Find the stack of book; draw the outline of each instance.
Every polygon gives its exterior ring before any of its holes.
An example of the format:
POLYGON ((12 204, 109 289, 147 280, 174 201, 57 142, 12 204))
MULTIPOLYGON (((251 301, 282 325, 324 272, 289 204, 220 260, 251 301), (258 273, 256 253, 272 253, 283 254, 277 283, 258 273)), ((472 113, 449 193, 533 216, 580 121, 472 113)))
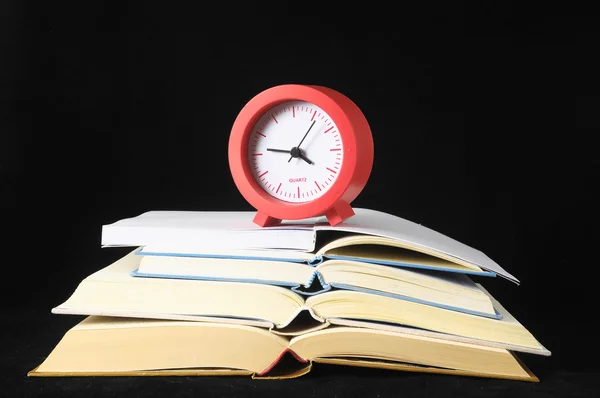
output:
POLYGON ((261 228, 252 224, 253 212, 203 212, 153 211, 102 226, 102 246, 131 246, 131 253, 84 279, 66 301, 52 309, 52 313, 88 316, 67 332, 43 363, 28 374, 37 376, 114 375, 246 375, 263 378, 295 377, 308 373, 314 364, 322 363, 436 373, 538 381, 519 358, 521 354, 551 355, 545 347, 475 280, 498 276, 518 284, 518 280, 481 252, 426 227, 386 213, 367 209, 355 209, 356 215, 339 225, 330 226, 323 217, 286 223, 275 227, 261 228))

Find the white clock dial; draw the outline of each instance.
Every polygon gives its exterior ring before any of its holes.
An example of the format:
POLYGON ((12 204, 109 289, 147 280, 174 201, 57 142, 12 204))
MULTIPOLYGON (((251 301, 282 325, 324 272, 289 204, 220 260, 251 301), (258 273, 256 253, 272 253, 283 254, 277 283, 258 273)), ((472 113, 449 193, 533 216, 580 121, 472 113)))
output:
POLYGON ((318 198, 330 189, 340 173, 343 162, 343 142, 335 124, 329 115, 316 105, 302 101, 289 101, 278 105, 265 113, 257 122, 250 135, 248 149, 248 158, 253 175, 263 189, 274 197, 287 202, 298 203, 310 201, 318 198))

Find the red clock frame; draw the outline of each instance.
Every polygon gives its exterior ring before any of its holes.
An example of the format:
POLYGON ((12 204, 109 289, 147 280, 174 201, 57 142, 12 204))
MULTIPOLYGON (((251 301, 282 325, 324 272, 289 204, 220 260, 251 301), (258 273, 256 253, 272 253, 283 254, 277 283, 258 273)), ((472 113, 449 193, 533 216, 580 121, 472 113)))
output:
POLYGON ((350 204, 364 188, 370 175, 374 159, 374 144, 370 127, 363 113, 355 103, 344 95, 332 89, 320 86, 290 84, 272 87, 256 95, 242 108, 232 127, 228 149, 229 164, 233 179, 242 196, 258 211, 253 221, 262 227, 276 225, 283 220, 297 220, 317 216, 325 215, 330 225, 336 225, 355 214, 350 204), (314 104, 324 110, 336 124, 343 143, 343 160, 338 177, 326 193, 316 199, 301 203, 290 203, 276 198, 267 193, 258 183, 252 173, 248 156, 249 138, 258 120, 265 112, 283 102, 295 100, 304 101, 314 104))

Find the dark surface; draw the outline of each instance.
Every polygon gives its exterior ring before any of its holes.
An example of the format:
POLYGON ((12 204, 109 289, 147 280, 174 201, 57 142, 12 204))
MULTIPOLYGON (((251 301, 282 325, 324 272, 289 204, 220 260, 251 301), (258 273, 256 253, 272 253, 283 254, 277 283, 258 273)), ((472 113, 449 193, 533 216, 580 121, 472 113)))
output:
POLYGON ((583 7, 513 7, 504 3, 482 6, 401 6, 398 11, 370 2, 357 6, 354 17, 344 17, 320 4, 280 3, 235 5, 223 2, 210 11, 205 5, 179 6, 166 2, 132 4, 87 2, 1 3, 0 8, 0 162, 3 250, 1 396, 239 395, 324 396, 598 396, 597 298, 598 148, 600 93, 597 54, 599 39, 598 15, 583 7), (235 117, 246 101, 265 88, 284 83, 321 84, 335 89, 351 97, 366 114, 374 134, 376 160, 370 181, 353 205, 390 212, 432 228, 483 251, 523 282, 519 287, 501 279, 478 280, 554 354, 550 357, 522 357, 542 382, 531 383, 318 366, 310 375, 290 381, 256 381, 238 378, 130 378, 42 379, 25 377, 80 318, 50 314, 50 309, 68 298, 81 279, 124 254, 121 249, 100 249, 101 225, 150 210, 250 210, 232 182, 227 163, 227 139, 235 117))

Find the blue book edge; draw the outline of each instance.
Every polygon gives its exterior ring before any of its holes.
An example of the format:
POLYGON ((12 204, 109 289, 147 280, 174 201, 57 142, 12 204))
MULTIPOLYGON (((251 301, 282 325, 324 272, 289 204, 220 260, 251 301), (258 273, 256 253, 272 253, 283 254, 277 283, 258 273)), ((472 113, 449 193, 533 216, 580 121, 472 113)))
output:
POLYGON ((253 256, 238 256, 232 255, 210 254, 171 253, 169 252, 143 252, 141 248, 134 253, 138 255, 177 257, 206 258, 229 259, 267 261, 276 261, 300 263, 305 263, 312 266, 316 266, 329 259, 343 260, 368 263, 396 267, 420 269, 432 271, 447 272, 481 276, 490 277, 496 277, 496 273, 489 271, 460 270, 431 266, 398 262, 382 261, 378 261, 362 258, 343 256, 325 256, 327 257, 316 256, 308 262, 298 259, 280 258, 253 256))

